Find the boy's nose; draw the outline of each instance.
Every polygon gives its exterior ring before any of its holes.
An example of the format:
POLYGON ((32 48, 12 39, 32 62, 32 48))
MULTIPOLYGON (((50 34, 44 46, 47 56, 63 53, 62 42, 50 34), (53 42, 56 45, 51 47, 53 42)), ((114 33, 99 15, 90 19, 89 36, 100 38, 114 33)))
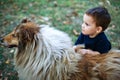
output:
POLYGON ((84 23, 80 26, 82 26, 82 28, 86 25, 84 23))

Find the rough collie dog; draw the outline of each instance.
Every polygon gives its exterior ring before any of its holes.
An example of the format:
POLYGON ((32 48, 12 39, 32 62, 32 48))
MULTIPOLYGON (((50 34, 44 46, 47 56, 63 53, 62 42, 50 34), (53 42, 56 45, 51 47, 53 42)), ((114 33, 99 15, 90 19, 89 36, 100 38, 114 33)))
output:
POLYGON ((70 38, 69 37, 66 33, 60 31, 45 25, 38 25, 35 23, 26 19, 24 19, 13 31, 2 39, 3 45, 11 48, 14 47, 16 47, 15 56, 15 61, 16 67, 19 73, 19 76, 21 80, 120 80, 120 54, 116 53, 110 53, 98 55, 82 55, 78 53, 75 52, 72 47, 72 43, 70 38))

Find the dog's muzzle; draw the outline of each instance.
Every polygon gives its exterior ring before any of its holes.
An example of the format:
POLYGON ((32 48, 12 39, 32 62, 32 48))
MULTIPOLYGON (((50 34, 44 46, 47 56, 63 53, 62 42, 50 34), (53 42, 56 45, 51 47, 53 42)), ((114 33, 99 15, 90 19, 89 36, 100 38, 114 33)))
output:
POLYGON ((0 38, 0 46, 2 47, 6 47, 10 48, 17 47, 17 45, 9 45, 6 41, 5 43, 3 38, 0 38))

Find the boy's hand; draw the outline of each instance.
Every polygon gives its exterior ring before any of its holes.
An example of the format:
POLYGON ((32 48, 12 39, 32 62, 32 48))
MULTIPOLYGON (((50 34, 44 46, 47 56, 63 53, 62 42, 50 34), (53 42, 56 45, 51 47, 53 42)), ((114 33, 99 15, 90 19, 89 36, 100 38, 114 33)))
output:
POLYGON ((80 49, 78 53, 82 54, 85 55, 83 54, 88 54, 89 52, 89 50, 85 49, 80 49))
POLYGON ((75 45, 77 46, 73 46, 73 49, 76 51, 74 52, 79 52, 80 49, 84 49, 84 45, 75 45))

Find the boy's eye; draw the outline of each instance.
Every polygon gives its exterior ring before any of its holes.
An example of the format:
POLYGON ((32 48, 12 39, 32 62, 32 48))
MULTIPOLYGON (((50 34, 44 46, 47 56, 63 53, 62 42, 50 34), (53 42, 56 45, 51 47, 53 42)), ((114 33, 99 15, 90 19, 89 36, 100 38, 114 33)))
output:
POLYGON ((88 22, 87 24, 86 22, 85 25, 89 26, 88 22))

